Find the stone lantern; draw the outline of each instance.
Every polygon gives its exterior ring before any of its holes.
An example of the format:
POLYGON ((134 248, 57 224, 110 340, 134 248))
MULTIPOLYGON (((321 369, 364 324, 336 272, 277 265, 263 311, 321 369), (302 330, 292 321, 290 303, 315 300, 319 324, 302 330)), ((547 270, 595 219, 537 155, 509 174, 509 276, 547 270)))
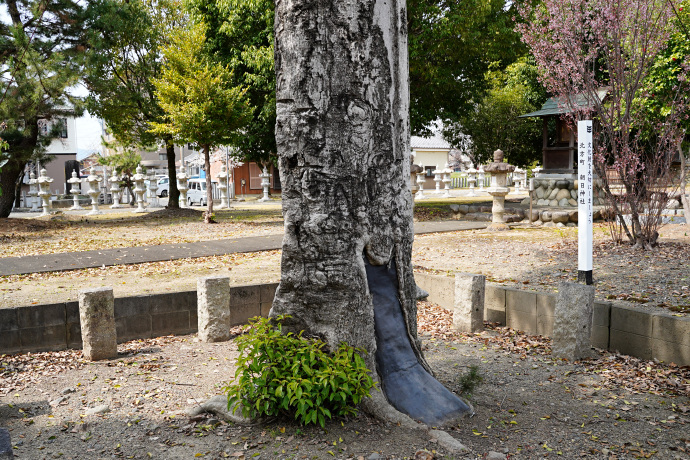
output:
POLYGON ((493 197, 492 218, 492 222, 488 230, 497 231, 510 230, 504 221, 504 214, 505 210, 504 206, 505 198, 509 191, 507 185, 507 174, 514 171, 515 166, 503 162, 504 156, 503 151, 499 149, 494 152, 494 161, 488 164, 484 169, 487 172, 491 173, 491 186, 486 190, 493 197))
POLYGON ((264 166, 263 171, 259 176, 261 179, 261 183, 263 190, 263 197, 257 201, 261 202, 270 201, 269 194, 269 184, 270 186, 269 178, 272 176, 269 174, 266 166, 264 166))
POLYGON ((176 175, 178 191, 180 192, 179 201, 179 208, 187 208, 187 199, 188 183, 189 177, 187 176, 185 168, 181 163, 178 174, 176 175))
POLYGON ((148 193, 150 200, 150 207, 160 207, 157 191, 158 189, 158 179, 152 170, 148 172, 147 180, 148 186, 148 193))
POLYGON ((511 193, 515 194, 519 194, 522 190, 525 176, 526 176, 525 171, 520 168, 516 168, 513 173, 513 180, 514 188, 511 193))
POLYGON ((136 173, 133 177, 135 185, 134 192, 136 196, 137 204, 137 208, 132 212, 141 213, 146 212, 145 206, 144 195, 146 192, 146 185, 145 187, 146 175, 142 173, 144 172, 140 164, 136 169, 136 173))
POLYGON ((30 212, 38 212, 38 204, 40 200, 38 197, 38 181, 35 176, 33 170, 30 174, 29 186, 29 190, 28 194, 31 198, 31 208, 30 212))
POLYGON ((469 191, 468 196, 472 196, 473 197, 478 195, 475 192, 475 187, 477 170, 474 167, 474 165, 471 165, 469 169, 467 170, 469 191))
POLYGON ((424 164, 420 164, 420 172, 416 173, 416 181, 418 188, 417 192, 415 195, 415 199, 425 199, 426 197, 424 194, 423 186, 425 181, 425 169, 423 165, 424 164))
POLYGON ((442 170, 438 167, 440 166, 436 165, 436 169, 432 172, 434 175, 435 189, 435 193, 437 194, 441 194, 440 184, 442 183, 442 170))
POLYGON ((444 168, 442 171, 443 175, 443 177, 442 181, 444 184, 444 192, 443 197, 447 198, 451 197, 450 192, 450 186, 451 180, 450 176, 452 172, 450 168, 448 163, 445 163, 444 168))
POLYGON ((115 171, 113 171, 110 180, 111 187, 110 189, 112 197, 113 203, 111 206, 112 209, 122 208, 123 206, 120 204, 121 192, 120 182, 123 178, 118 177, 115 171))
POLYGON ((50 200, 51 196, 50 185, 54 179, 48 177, 46 169, 41 169, 39 177, 37 181, 39 189, 38 195, 39 195, 42 201, 42 212, 41 216, 46 216, 51 214, 51 208, 52 204, 50 200))
POLYGON ((228 187, 227 182, 228 174, 227 169, 225 164, 223 164, 220 171, 217 176, 218 184, 218 188, 220 192, 221 200, 219 207, 219 209, 224 209, 229 208, 228 193, 228 187))
POLYGON ((73 197, 73 205, 68 209, 73 210, 80 210, 84 209, 79 205, 79 196, 81 192, 80 187, 81 183, 81 179, 77 177, 77 173, 74 169, 71 174, 71 178, 67 182, 71 184, 70 192, 73 197))
POLYGON ((484 191, 485 175, 486 170, 485 169, 483 165, 480 165, 478 171, 478 175, 479 191, 484 191))
POLYGON ((89 185, 89 189, 87 192, 91 199, 91 211, 86 215, 97 215, 102 213, 99 209, 98 204, 98 200, 100 196, 100 182, 102 179, 100 176, 96 175, 95 167, 91 167, 89 171, 89 176, 87 177, 87 181, 89 185))

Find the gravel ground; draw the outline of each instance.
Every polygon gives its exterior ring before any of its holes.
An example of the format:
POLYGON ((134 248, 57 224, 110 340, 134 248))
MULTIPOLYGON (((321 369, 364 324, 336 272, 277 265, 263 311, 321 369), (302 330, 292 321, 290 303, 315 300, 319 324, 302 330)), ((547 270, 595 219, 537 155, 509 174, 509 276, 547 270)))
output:
POLYGON ((622 356, 600 353, 597 359, 573 363, 551 359, 548 339, 525 336, 507 329, 488 327, 482 334, 451 334, 449 314, 437 306, 421 303, 419 321, 425 354, 440 381, 456 392, 460 390, 459 376, 475 365, 485 380, 468 396, 477 414, 446 431, 470 450, 465 453, 453 452, 424 431, 412 430, 376 421, 363 414, 354 418, 331 420, 324 428, 301 427, 286 419, 251 428, 223 423, 208 414, 189 419, 183 411, 220 392, 219 388, 234 375, 235 342, 202 344, 193 336, 169 337, 121 344, 119 359, 87 364, 78 350, 3 357, 0 384, 0 424, 10 429, 16 459, 43 459, 158 458, 162 459, 221 458, 305 459, 502 458, 520 459, 553 458, 631 459, 636 458, 687 459, 690 451, 690 370, 667 367, 622 356))

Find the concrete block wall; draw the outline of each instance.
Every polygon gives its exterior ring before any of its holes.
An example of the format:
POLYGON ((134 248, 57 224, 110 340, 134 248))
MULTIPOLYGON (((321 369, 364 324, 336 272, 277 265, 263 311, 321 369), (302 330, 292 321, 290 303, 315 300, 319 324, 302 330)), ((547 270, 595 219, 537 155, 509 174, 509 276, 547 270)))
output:
MULTIPOLYGON (((48 351, 82 347, 78 301, 0 309, 0 354, 7 353, 48 351)), ((189 334, 197 331, 197 295, 195 290, 119 298, 115 298, 114 308, 118 344, 130 340, 148 338, 174 334, 189 334)), ((268 316, 278 283, 271 284, 230 287, 231 300, 230 304, 232 325, 246 324, 249 318, 256 316, 268 316)))
MULTIPOLYGON (((656 359, 684 366, 690 365, 690 317, 676 317, 664 312, 652 312, 640 307, 632 307, 610 302, 594 302, 591 342, 593 346, 646 359, 656 359)), ((59 303, 0 309, 0 354, 81 348, 78 302, 59 303)), ((118 342, 174 334, 189 334, 197 331, 197 315, 196 290, 115 299, 115 316, 118 342)), ((484 319, 532 334, 550 336, 553 332, 555 294, 524 291, 486 283, 484 319)), ((277 288, 275 284, 230 287, 231 324, 236 325, 245 324, 250 317, 268 315, 277 288)), ((449 310, 454 307, 454 277, 424 274, 414 274, 418 285, 429 293, 429 300, 449 310)))
MULTIPOLYGON (((598 302, 594 304, 590 342, 594 347, 615 351, 644 359, 656 359, 666 362, 673 362, 682 366, 690 365, 690 317, 676 317, 664 312, 656 312, 640 307, 630 307, 611 302, 598 302)), ((520 290, 487 283, 485 295, 485 320, 498 323, 530 334, 550 337, 553 333, 553 329, 556 294, 520 290)), ((448 276, 421 274, 415 274, 416 283, 429 294, 428 300, 450 310, 453 305, 453 294, 454 279, 448 276)))

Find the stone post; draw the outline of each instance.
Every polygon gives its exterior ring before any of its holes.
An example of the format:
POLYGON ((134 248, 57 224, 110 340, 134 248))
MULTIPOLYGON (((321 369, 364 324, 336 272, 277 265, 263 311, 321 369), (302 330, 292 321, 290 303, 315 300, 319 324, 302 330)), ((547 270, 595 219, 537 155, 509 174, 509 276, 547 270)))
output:
POLYGON ((478 173, 479 191, 484 191, 485 187, 485 184, 484 186, 486 176, 484 166, 480 164, 478 171, 478 173))
POLYGON ((552 356, 556 358, 564 358, 570 361, 574 361, 591 356, 590 340, 595 290, 594 286, 574 283, 560 283, 556 301, 552 349, 552 356))
POLYGON ((464 273, 458 273, 455 277, 455 289, 453 319, 453 328, 459 332, 481 332, 483 328, 484 305, 485 291, 485 276, 481 275, 464 273))
POLYGON ((83 352, 85 358, 92 361, 117 357, 117 340, 114 313, 114 298, 112 288, 108 287, 97 288, 78 291, 79 307, 83 352))
POLYGON ((5 428, 0 428, 0 460, 11 460, 14 458, 13 453, 13 448, 11 443, 11 439, 9 431, 5 428))
POLYGON ((230 299, 229 278, 220 276, 198 278, 197 285, 198 323, 198 337, 203 342, 217 342, 229 340, 230 336, 230 299))

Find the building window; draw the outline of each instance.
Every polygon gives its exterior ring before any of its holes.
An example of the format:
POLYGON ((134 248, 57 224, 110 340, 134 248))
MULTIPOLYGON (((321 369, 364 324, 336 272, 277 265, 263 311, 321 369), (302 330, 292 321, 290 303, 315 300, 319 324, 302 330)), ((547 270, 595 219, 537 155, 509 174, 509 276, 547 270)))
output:
POLYGON ((249 184, 249 190, 261 190, 262 188, 261 183, 261 179, 258 175, 262 172, 260 167, 255 163, 251 162, 253 163, 249 163, 249 173, 250 177, 249 184))
POLYGON ((159 161, 167 161, 167 153, 159 153, 159 161))
POLYGON ((67 123, 67 119, 65 118, 60 118, 58 119, 57 120, 57 125, 59 129, 59 136, 65 140, 68 136, 67 123))
POLYGON ((434 177, 433 171, 436 169, 434 166, 426 166, 425 169, 426 173, 425 176, 428 177, 434 177))

